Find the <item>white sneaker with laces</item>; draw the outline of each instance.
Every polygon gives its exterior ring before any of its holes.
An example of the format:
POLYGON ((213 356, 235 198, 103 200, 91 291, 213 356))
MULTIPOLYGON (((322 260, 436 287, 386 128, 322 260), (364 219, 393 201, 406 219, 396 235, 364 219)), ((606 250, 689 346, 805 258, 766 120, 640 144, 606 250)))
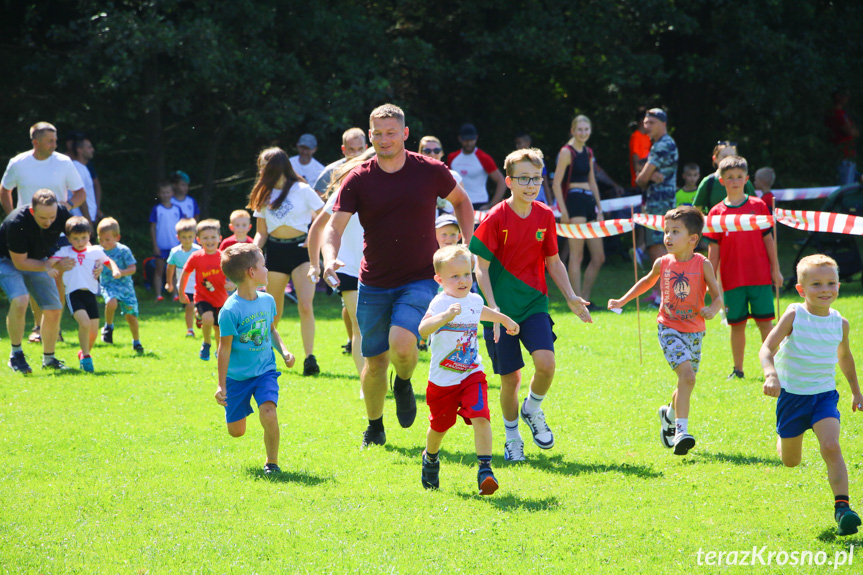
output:
POLYGON ((695 445, 695 438, 687 433, 678 433, 674 438, 674 455, 686 455, 695 445))
POLYGON ((669 409, 668 405, 664 405, 659 408, 659 414, 661 425, 660 439, 663 446, 667 448, 671 448, 674 447, 674 439, 676 431, 675 426, 675 422, 668 419, 667 414, 669 409))
POLYGON ((524 450, 524 444, 522 440, 518 439, 513 439, 505 442, 504 449, 504 457, 505 461, 509 461, 518 462, 525 461, 524 450))
POLYGON ((546 422, 543 410, 539 409, 529 414, 524 412, 524 406, 521 407, 520 414, 520 418, 530 427, 533 437, 534 443, 542 449, 551 449, 554 445, 554 438, 552 433, 546 422))

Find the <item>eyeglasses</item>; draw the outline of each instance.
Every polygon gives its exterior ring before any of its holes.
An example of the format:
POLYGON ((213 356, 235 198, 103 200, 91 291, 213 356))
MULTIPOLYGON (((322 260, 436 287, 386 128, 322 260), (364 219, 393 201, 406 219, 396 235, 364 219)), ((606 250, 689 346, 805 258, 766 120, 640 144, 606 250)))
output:
POLYGON ((438 147, 436 148, 424 148, 420 151, 424 154, 438 154, 442 152, 442 148, 438 147))
POLYGON ((531 184, 536 185, 540 185, 544 179, 540 176, 536 177, 520 176, 518 177, 512 178, 517 181, 519 185, 526 186, 531 184))
POLYGON ((737 148, 737 143, 732 141, 726 141, 728 140, 724 141, 717 141, 716 145, 719 146, 733 147, 737 148))

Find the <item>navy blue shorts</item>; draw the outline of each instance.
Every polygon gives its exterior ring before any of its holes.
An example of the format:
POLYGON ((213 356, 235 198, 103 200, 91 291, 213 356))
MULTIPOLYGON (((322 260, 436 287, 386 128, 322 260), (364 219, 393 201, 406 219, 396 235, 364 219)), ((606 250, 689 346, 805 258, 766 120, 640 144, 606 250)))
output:
POLYGON ((438 289, 437 281, 430 279, 416 281, 391 289, 368 286, 360 282, 358 292, 357 320, 362 336, 362 357, 375 357, 389 350, 389 334, 391 326, 399 326, 413 333, 419 342, 420 338, 418 330, 419 325, 438 289))
POLYGON ((254 397, 258 406, 266 402, 270 401, 277 405, 279 388, 277 380, 280 375, 278 371, 270 371, 256 377, 244 380, 235 380, 226 377, 226 398, 227 404, 225 408, 226 416, 226 422, 230 423, 244 419, 254 412, 251 406, 251 398, 254 397))
POLYGON ((493 329, 485 326, 483 336, 486 343, 487 351, 495 374, 506 375, 522 369, 525 365, 519 343, 521 342, 530 355, 537 350, 548 350, 554 352, 554 342, 557 338, 553 331, 554 322, 548 313, 539 313, 530 316, 519 323, 520 331, 516 336, 510 336, 501 326, 499 341, 495 344, 493 336, 493 329))
POLYGON ((777 433, 782 438, 793 438, 801 435, 819 421, 828 418, 840 419, 840 414, 837 407, 839 398, 839 393, 835 390, 812 395, 800 395, 787 392, 783 388, 778 399, 776 408, 777 426, 777 433))

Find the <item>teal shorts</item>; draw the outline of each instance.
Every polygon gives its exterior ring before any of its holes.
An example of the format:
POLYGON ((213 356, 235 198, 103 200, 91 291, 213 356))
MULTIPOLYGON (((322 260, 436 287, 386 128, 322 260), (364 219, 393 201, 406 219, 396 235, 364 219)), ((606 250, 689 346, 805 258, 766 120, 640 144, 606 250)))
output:
POLYGON ((771 285, 760 285, 758 286, 743 286, 723 292, 727 323, 733 325, 745 323, 749 317, 759 321, 766 321, 775 319, 773 289, 771 285))

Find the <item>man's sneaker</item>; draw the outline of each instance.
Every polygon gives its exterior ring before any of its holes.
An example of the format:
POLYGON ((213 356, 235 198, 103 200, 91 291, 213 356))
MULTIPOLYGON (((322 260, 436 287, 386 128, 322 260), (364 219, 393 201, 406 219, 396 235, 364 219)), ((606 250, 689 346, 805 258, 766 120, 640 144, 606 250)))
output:
POLYGON ((524 413, 524 404, 520 411, 520 418, 530 427, 533 437, 534 443, 542 449, 551 449, 554 445, 554 438, 552 433, 546 422, 543 410, 539 409, 530 414, 524 413))
POLYGON ((186 333, 186 337, 190 337, 194 339, 195 335, 194 329, 190 328, 191 329, 188 329, 186 333))
POLYGON ((485 468, 480 468, 478 472, 478 480, 479 494, 484 496, 493 494, 498 489, 499 485, 490 467, 485 468))
POLYGON ((281 473, 281 469, 277 464, 273 463, 266 463, 263 469, 266 476, 270 476, 281 473))
POLYGON ((101 329, 101 338, 104 343, 113 344, 113 327, 106 325, 101 329))
POLYGON ((396 404, 396 413, 400 426, 404 428, 410 428, 414 421, 417 413, 416 399, 413 391, 411 382, 408 380, 405 386, 400 390, 396 390, 392 378, 391 381, 391 386, 396 404))
POLYGON ((682 456, 687 454, 695 445, 695 438, 687 433, 681 433, 674 436, 674 454, 682 456))
POLYGON ((199 358, 205 361, 209 361, 210 357, 210 352, 211 344, 203 343, 199 352, 199 358))
POLYGON ((347 355, 351 355, 352 353, 352 341, 349 340, 347 343, 341 346, 343 350, 343 354, 347 355))
POLYGON ((144 352, 144 348, 142 344, 138 341, 134 342, 132 347, 137 354, 142 355, 144 352))
POLYGON ((23 351, 13 353, 10 357, 7 365, 14 371, 24 374, 28 374, 32 373, 32 369, 27 362, 23 351))
POLYGON ((379 432, 375 431, 370 424, 364 432, 361 448, 364 449, 372 445, 384 445, 386 442, 386 436, 384 431, 379 432))
POLYGON ((666 405, 664 405, 659 408, 659 415, 661 422, 661 428, 660 439, 664 447, 669 448, 674 447, 674 437, 676 432, 675 423, 674 421, 669 421, 667 414, 670 407, 666 405))
POLYGON ((310 355, 305 358, 304 362, 303 375, 308 376, 316 375, 320 373, 320 369, 318 364, 314 355, 310 355))
POLYGON ((842 536, 854 534, 858 532, 858 528, 861 524, 861 520, 857 513, 848 507, 835 509, 835 519, 838 526, 837 535, 842 536))
POLYGON ((79 365, 80 369, 86 372, 93 373, 94 369, 93 361, 91 356, 86 356, 86 358, 81 350, 78 354, 79 361, 79 365))
POLYGON ((735 368, 733 368, 733 370, 729 376, 728 375, 727 380, 731 380, 736 378, 738 379, 742 379, 746 376, 744 376, 744 372, 735 368))
POLYGON ((520 462, 525 461, 524 450, 524 444, 522 440, 518 439, 513 439, 505 442, 504 449, 504 460, 507 461, 520 462))
POLYGON ((45 369, 66 370, 69 369, 62 360, 60 360, 55 357, 49 361, 45 362, 43 358, 42 368, 45 369))
POLYGON ((424 450, 422 454, 422 471, 421 478, 422 486, 426 489, 439 489, 439 476, 440 460, 432 463, 427 459, 426 451, 424 450))

